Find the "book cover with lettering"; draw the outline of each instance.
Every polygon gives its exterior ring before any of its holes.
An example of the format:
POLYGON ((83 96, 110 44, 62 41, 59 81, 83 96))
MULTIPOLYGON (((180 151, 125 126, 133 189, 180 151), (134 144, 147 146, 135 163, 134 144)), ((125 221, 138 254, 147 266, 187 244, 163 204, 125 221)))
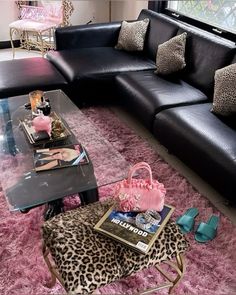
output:
POLYGON ((126 213, 114 210, 114 206, 111 207, 101 219, 94 227, 95 230, 103 234, 120 242, 138 252, 145 254, 147 253, 157 238, 163 228, 170 218, 175 208, 169 205, 165 205, 162 211, 158 212, 160 216, 160 220, 158 224, 154 224, 149 227, 145 229, 141 228, 137 226, 137 216, 140 212, 128 212, 126 213))

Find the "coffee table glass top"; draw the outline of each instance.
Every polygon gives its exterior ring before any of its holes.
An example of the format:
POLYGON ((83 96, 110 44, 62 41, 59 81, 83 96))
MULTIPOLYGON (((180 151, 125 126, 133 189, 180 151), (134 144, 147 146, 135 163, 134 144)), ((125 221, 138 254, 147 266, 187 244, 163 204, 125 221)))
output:
MULTIPOLYGON (((129 166, 128 162, 124 158, 112 145, 109 141, 104 138, 99 130, 78 108, 61 90, 47 91, 45 96, 50 99, 52 110, 56 112, 62 119, 64 123, 72 133, 70 137, 65 140, 52 144, 59 146, 81 143, 85 148, 88 153, 90 160, 89 164, 66 168, 45 171, 35 172, 33 160, 33 153, 34 147, 29 142, 22 128, 21 121, 26 117, 31 117, 31 111, 25 109, 24 105, 29 100, 27 95, 14 97, 0 100, 0 183, 11 211, 18 210, 22 210, 36 206, 70 195, 85 191, 116 182, 126 177, 129 166)), ((50 146, 44 145, 45 148, 50 146)))

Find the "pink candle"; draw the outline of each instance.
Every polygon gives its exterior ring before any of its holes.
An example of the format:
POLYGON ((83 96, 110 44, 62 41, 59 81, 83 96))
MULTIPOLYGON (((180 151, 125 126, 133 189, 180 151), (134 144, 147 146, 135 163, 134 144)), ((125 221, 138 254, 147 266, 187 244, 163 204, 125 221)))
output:
POLYGON ((34 118, 32 122, 33 125, 36 132, 42 131, 46 131, 50 137, 51 135, 51 118, 47 116, 45 116, 43 114, 39 115, 40 116, 34 118))

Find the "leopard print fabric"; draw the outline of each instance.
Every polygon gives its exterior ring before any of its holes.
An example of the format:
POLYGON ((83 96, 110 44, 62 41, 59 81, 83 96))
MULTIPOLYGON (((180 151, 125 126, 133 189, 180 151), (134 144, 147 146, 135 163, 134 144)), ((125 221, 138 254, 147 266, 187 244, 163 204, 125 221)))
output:
POLYGON ((156 62, 157 68, 155 72, 157 74, 164 75, 168 75, 176 72, 181 70, 186 66, 185 59, 185 48, 187 35, 186 31, 182 34, 174 37, 160 45, 158 47, 156 58, 156 62))
POLYGON ((100 287, 120 279, 145 268, 160 263, 165 260, 169 260, 179 254, 185 252, 188 246, 187 242, 174 222, 168 222, 147 255, 139 254, 117 242, 93 230, 93 226, 99 221, 104 214, 112 205, 111 201, 94 203, 63 214, 58 215, 43 224, 42 230, 44 242, 49 249, 59 272, 63 280, 66 291, 70 294, 90 294, 100 287))
POLYGON ((119 32, 118 42, 116 46, 114 47, 117 49, 129 51, 142 51, 144 46, 145 37, 149 22, 149 18, 147 18, 140 21, 133 22, 129 22, 123 21, 121 27, 120 34, 119 32))
POLYGON ((213 105, 212 112, 225 116, 228 116, 236 113, 236 82, 235 84, 236 78, 236 63, 234 64, 233 64, 218 70, 215 73, 215 83, 214 92, 213 105))

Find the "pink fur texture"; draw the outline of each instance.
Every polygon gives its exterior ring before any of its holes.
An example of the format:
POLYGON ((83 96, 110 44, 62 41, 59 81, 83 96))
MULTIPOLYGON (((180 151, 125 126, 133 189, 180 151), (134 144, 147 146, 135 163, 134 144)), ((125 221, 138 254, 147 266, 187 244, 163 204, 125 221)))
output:
MULTIPOLYGON (((167 191, 166 202, 177 207, 173 216, 173 220, 188 208, 193 206, 198 208, 200 213, 196 222, 206 221, 212 213, 220 215, 220 224, 217 237, 212 241, 203 245, 196 242, 193 234, 188 234, 187 237, 191 245, 189 250, 186 254, 187 267, 185 277, 176 290, 174 294, 229 295, 236 294, 236 229, 229 220, 214 208, 205 197, 201 196, 188 182, 185 178, 172 168, 142 139, 116 117, 108 108, 97 107, 84 110, 84 112, 99 129, 105 138, 110 141, 117 150, 132 164, 142 161, 148 162, 152 169, 154 178, 164 183, 167 191)), ((0 188, 0 295, 17 295, 65 294, 63 288, 57 283, 51 290, 43 286, 49 278, 49 273, 41 255, 41 240, 40 227, 43 221, 42 215, 44 208, 40 207, 32 210, 27 214, 10 213, 0 188)), ((163 280, 155 269, 148 269, 133 276, 98 289, 97 294, 134 294, 148 287, 152 287, 163 280)), ((100 188, 100 198, 107 198, 113 193, 114 185, 100 188)), ((72 209, 79 204, 78 197, 68 197, 65 201, 66 209, 72 209)), ((78 123, 74 117, 74 128, 79 128, 78 123)), ((167 290, 163 290, 154 294, 167 294, 167 290)))

